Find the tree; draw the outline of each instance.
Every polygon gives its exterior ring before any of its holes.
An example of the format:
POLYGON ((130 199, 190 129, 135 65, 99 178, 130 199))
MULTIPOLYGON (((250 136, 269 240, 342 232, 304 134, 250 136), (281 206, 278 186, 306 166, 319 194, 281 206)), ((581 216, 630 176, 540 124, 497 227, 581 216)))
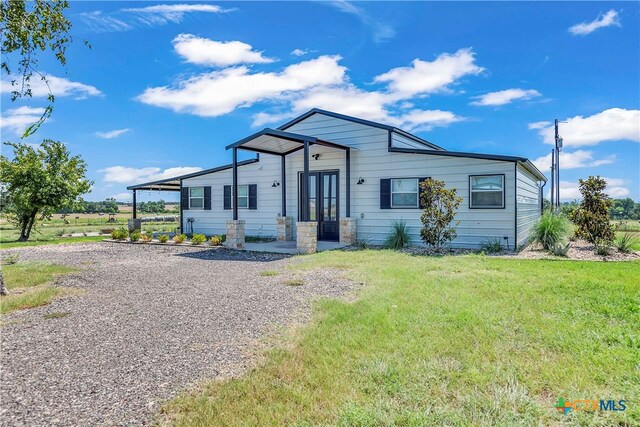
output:
POLYGON ((571 219, 577 226, 575 234, 580 237, 595 245, 610 245, 615 237, 614 228, 611 223, 609 217, 609 211, 612 205, 612 201, 608 195, 604 192, 607 184, 604 178, 591 176, 585 180, 579 179, 579 188, 582 195, 582 201, 577 209, 572 212, 571 219))
MULTIPOLYGON (((12 88, 11 95, 12 102, 23 96, 32 97, 30 82, 35 72, 48 86, 47 77, 38 71, 38 52, 51 51, 62 66, 66 65, 66 50, 73 40, 69 32, 72 24, 64 15, 65 10, 70 6, 66 0, 0 0, 0 32, 2 36, 0 51, 2 58, 0 68, 12 78, 11 83, 12 88), (14 54, 20 56, 15 69, 10 63, 10 59, 14 54)), ((51 114, 53 110, 54 95, 49 88, 48 99, 49 103, 40 119, 35 123, 28 127, 24 134, 25 137, 34 133, 38 128, 51 114)))
POLYGON ((79 196, 89 191, 93 182, 85 178, 87 164, 78 156, 71 156, 66 146, 62 143, 45 139, 38 149, 24 143, 4 143, 14 149, 14 157, 11 161, 4 156, 0 156, 0 183, 4 188, 7 194, 7 200, 2 213, 21 230, 18 241, 26 241, 38 220, 48 219, 56 211, 78 202, 79 196))
POLYGON ((456 189, 449 190, 445 188, 445 182, 429 178, 420 183, 420 203, 424 208, 420 219, 423 224, 420 234, 423 241, 428 244, 435 247, 437 251, 441 251, 441 246, 454 239, 457 235, 454 227, 458 225, 459 220, 453 226, 451 225, 455 217, 457 209, 462 201, 462 197, 456 197, 456 189))

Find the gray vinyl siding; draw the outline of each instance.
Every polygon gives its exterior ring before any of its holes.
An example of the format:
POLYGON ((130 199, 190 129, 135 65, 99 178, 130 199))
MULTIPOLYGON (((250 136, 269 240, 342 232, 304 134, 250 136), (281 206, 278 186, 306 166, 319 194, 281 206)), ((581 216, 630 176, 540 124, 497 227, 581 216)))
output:
POLYGON ((528 171, 519 164, 516 169, 517 177, 517 241, 518 247, 524 246, 529 242, 533 227, 540 216, 541 212, 539 181, 528 171))
POLYGON ((429 149, 431 148, 412 139, 392 131, 391 136, 391 143, 392 147, 401 148, 420 149, 422 150, 429 149))
MULTIPOLYGON (((515 188, 514 163, 499 161, 388 152, 388 131, 317 114, 287 129, 287 131, 319 137, 354 147, 351 156, 351 216, 357 219, 357 235, 375 244, 382 244, 390 232, 392 223, 397 220, 405 220, 415 245, 421 243, 419 232, 421 226, 419 209, 380 209, 379 188, 381 178, 430 177, 445 181, 448 188, 454 188, 463 199, 456 217, 461 222, 456 228, 458 235, 452 246, 466 248, 478 248, 484 240, 494 237, 503 240, 507 236, 509 245, 513 249, 515 238, 515 188), (469 174, 505 174, 505 209, 469 209, 468 196, 469 174), (360 176, 365 180, 363 185, 355 185, 360 176)), ((344 174, 341 166, 340 216, 344 216, 344 174)), ((311 168, 324 169, 322 154, 319 161, 311 161, 311 168)), ((345 156, 342 152, 332 150, 336 156, 345 156)), ((289 215, 298 215, 292 210, 289 215)), ((301 169, 301 161, 296 165, 301 169)))
MULTIPOLYGON (((392 153, 388 151, 389 131, 320 114, 315 114, 290 127, 285 131, 313 136, 351 147, 351 217, 357 219, 357 233, 359 238, 375 244, 382 244, 390 232, 392 223, 397 220, 406 221, 414 244, 421 244, 419 233, 421 226, 419 209, 380 209, 380 178, 429 177, 445 181, 447 188, 454 188, 463 199, 456 217, 460 222, 456 228, 458 235, 453 243, 453 247, 478 248, 486 239, 497 238, 504 242, 506 237, 511 250, 515 242, 515 168, 513 162, 416 154, 392 153), (505 174, 505 209, 469 209, 469 175, 505 174), (359 178, 364 178, 364 184, 356 185, 359 178)), ((276 218, 281 212, 281 187, 271 187, 274 180, 281 181, 280 156, 260 154, 260 162, 238 168, 239 184, 258 184, 258 210, 239 209, 239 219, 246 220, 246 235, 276 236, 276 218)), ((187 231, 187 218, 194 218, 193 232, 209 235, 226 233, 226 220, 232 219, 232 210, 223 210, 223 185, 231 185, 232 173, 231 169, 184 180, 183 186, 212 186, 212 210, 185 210, 183 221, 187 231)), ((339 171, 339 217, 346 217, 345 151, 312 144, 310 154, 320 154, 319 159, 310 158, 310 171, 335 170, 339 171)), ((286 157, 287 215, 298 221, 299 182, 298 175, 303 169, 303 152, 301 150, 286 157)), ((398 139, 393 144, 408 143, 398 139)))

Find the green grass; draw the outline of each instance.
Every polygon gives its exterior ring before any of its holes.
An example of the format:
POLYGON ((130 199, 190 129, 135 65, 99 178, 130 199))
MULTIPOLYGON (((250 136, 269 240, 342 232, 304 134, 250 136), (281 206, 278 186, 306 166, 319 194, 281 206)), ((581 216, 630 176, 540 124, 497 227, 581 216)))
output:
POLYGON ((53 280, 57 276, 75 271, 75 269, 60 265, 44 263, 28 262, 23 263, 19 262, 15 264, 2 266, 5 283, 10 293, 9 295, 0 297, 0 314, 4 314, 15 310, 36 307, 50 303, 54 298, 64 292, 65 290, 61 288, 49 286, 48 283, 53 280))
POLYGON ((273 270, 267 270, 259 273, 261 277, 262 276, 266 277, 269 276, 275 276, 281 274, 277 271, 273 270))
POLYGON ((14 241, 8 242, 0 242, 0 250, 5 249, 45 245, 66 244, 80 243, 95 242, 101 241, 105 239, 105 237, 97 236, 93 236, 91 237, 77 237, 57 238, 53 238, 46 240, 30 240, 26 242, 18 242, 14 241))
POLYGON ((222 382, 210 382, 189 393, 182 394, 164 407, 163 423, 179 426, 274 425, 412 426, 433 425, 640 425, 640 281, 640 262, 606 263, 545 260, 516 260, 477 256, 426 258, 387 251, 331 252, 308 256, 298 269, 341 268, 355 281, 367 283, 354 303, 326 299, 317 305, 313 321, 285 338, 284 344, 269 352, 261 365, 240 378, 222 382), (627 412, 573 413, 564 417, 553 406, 557 398, 574 399, 627 399, 627 412))

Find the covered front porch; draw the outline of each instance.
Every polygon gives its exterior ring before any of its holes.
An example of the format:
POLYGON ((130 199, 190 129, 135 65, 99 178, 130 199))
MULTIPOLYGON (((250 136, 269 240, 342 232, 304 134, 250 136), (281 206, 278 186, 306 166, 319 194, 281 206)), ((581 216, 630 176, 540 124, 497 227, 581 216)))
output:
POLYGON ((273 218, 277 225, 277 242, 280 246, 274 245, 275 248, 300 253, 311 253, 338 245, 346 246, 355 243, 356 233, 355 220, 351 216, 351 147, 309 136, 276 130, 267 128, 226 147, 232 151, 232 176, 231 197, 232 219, 226 222, 226 246, 240 249, 249 246, 245 241, 245 220, 242 218, 238 203, 239 172, 238 151, 243 150, 267 155, 280 157, 280 179, 274 182, 272 187, 280 187, 281 195, 281 206, 277 218, 273 218), (309 149, 314 146, 340 151, 344 153, 343 161, 333 155, 334 161, 340 162, 339 169, 322 170, 316 162, 314 170, 310 170, 310 156, 318 161, 320 154, 311 154, 309 149), (287 195, 297 197, 297 203, 287 203, 287 195), (287 182, 299 187, 293 191, 287 189, 287 182), (293 162, 288 161, 293 153, 298 153, 293 162), (288 205, 290 211, 292 207, 298 207, 298 212, 288 212, 288 205))

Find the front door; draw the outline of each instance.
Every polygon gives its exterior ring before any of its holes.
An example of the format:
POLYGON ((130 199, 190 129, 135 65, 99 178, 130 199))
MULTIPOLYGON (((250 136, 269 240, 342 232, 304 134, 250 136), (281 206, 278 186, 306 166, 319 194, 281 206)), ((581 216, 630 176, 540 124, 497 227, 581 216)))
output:
MULTIPOLYGON (((339 191, 338 171, 309 172, 309 221, 318 221, 318 240, 333 241, 339 241, 339 210, 338 212, 339 201, 338 197, 339 191)), ((302 206, 301 188, 303 173, 300 173, 299 186, 299 206, 302 206)))

